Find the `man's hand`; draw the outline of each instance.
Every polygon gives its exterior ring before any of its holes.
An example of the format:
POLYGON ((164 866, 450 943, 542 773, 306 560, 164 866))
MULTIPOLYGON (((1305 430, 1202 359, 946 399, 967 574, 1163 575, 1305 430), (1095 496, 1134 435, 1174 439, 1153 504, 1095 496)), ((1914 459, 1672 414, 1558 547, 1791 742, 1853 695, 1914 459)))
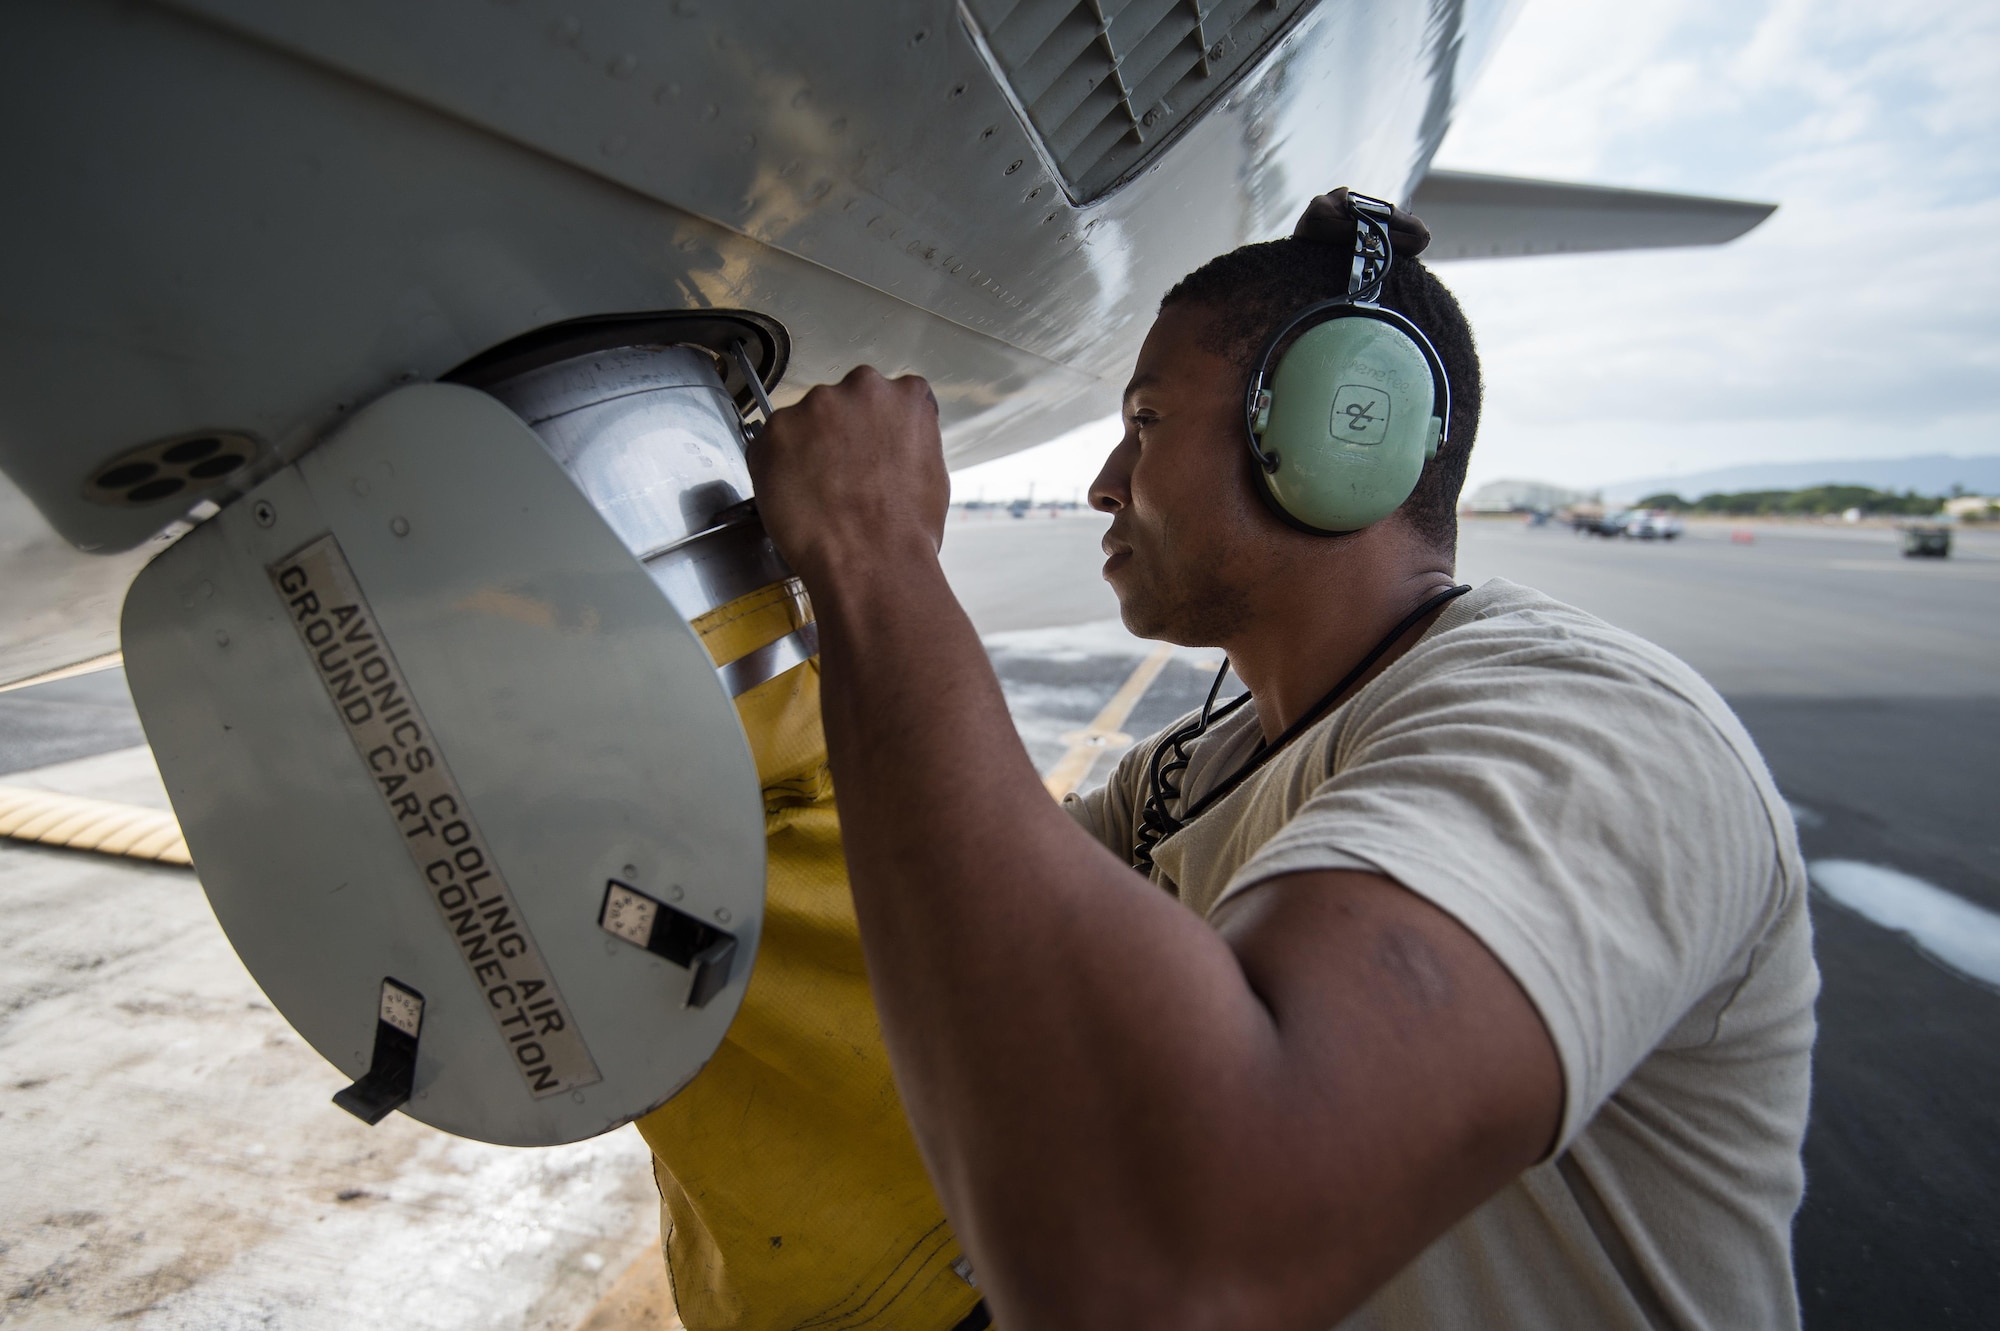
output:
POLYGON ((777 412, 752 445, 748 459, 763 525, 786 558, 811 587, 873 557, 896 557, 924 541, 934 555, 941 543, 949 500, 949 482, 941 449, 937 402, 926 381, 914 375, 888 380, 869 366, 851 371, 840 384, 814 387, 799 403, 777 412))

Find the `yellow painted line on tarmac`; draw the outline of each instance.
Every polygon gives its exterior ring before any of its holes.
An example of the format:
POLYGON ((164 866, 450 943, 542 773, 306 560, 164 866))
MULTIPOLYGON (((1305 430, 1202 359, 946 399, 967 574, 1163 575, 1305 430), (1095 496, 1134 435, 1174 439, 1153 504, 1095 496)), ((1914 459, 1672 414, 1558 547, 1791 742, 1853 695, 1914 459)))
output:
POLYGON ((1131 743, 1131 737, 1118 729, 1174 653, 1175 646, 1161 642, 1135 669, 1086 729, 1063 736, 1070 747, 1045 776, 1044 783, 1051 795, 1059 800, 1074 790, 1085 778, 1098 757, 1107 747, 1131 743))
POLYGON ((185 840, 172 813, 161 810, 23 787, 0 785, 0 837, 178 865, 192 865, 185 840))
POLYGON ((122 665, 122 651, 116 651, 0 684, 0 693, 96 672, 122 665))

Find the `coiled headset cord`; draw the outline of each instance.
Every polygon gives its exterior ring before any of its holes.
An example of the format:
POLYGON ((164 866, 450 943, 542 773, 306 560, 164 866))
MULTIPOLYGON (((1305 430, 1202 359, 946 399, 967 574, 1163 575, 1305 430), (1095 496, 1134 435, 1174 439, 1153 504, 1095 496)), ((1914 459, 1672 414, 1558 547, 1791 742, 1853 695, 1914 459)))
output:
POLYGON ((1473 589, 1464 583, 1432 595, 1395 626, 1342 679, 1269 744, 1261 740, 1247 762, 1228 779, 1202 797, 1184 816, 1174 816, 1167 805, 1181 797, 1181 781, 1192 758, 1186 749, 1217 722, 1239 710, 1251 698, 1248 690, 1219 709, 1214 704, 1230 668, 1226 660, 1217 673, 1200 712, 1162 739, 1153 752, 1148 769, 1148 792, 1140 811, 1132 855, 1133 866, 1145 873, 1153 867, 1153 849, 1238 787, 1333 707, 1409 629, 1435 610, 1473 589))

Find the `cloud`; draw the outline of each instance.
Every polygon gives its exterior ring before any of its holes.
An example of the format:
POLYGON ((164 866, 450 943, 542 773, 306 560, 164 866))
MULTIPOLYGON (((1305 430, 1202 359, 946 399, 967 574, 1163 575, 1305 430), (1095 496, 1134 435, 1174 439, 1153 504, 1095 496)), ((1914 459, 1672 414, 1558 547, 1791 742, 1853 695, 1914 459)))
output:
POLYGON ((1918 0, 1893 6, 1837 0, 1733 4, 1704 0, 1636 6, 1568 0, 1530 0, 1440 149, 1440 166, 1777 200, 1780 212, 1729 248, 1460 264, 1440 269, 1471 315, 1486 362, 1489 398, 1473 477, 1529 473, 1583 484, 1641 473, 1803 457, 2000 451, 2000 96, 2000 8, 1918 0))
MULTIPOLYGON (((1780 211, 1747 237, 1721 248, 1459 263, 1439 268, 1471 315, 1487 370, 1486 411, 1470 479, 1525 475, 1578 486, 1749 462, 2000 452, 2000 6, 1911 0, 1891 6, 1854 0, 1654 0, 1529 0, 1455 118, 1439 166, 1778 201, 1780 211)), ((1036 494, 1064 499, 1087 485, 1117 433, 1103 421, 1048 445, 957 474, 960 497, 1036 494)))

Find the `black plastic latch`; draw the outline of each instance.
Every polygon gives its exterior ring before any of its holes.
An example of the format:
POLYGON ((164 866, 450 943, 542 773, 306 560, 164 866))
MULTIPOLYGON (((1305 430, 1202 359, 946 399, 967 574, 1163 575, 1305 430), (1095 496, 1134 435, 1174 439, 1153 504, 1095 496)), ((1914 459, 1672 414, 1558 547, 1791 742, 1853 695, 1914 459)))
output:
POLYGON ((369 1070, 361 1078, 332 1097, 335 1104, 372 1126, 409 1100, 413 1094, 417 1049, 425 1001, 419 992, 387 977, 382 982, 372 1058, 369 1070))
POLYGON ((599 919, 600 927, 617 937, 645 949, 693 972, 686 1007, 703 1008, 729 981, 737 948, 736 937, 614 879, 608 884, 599 919))

